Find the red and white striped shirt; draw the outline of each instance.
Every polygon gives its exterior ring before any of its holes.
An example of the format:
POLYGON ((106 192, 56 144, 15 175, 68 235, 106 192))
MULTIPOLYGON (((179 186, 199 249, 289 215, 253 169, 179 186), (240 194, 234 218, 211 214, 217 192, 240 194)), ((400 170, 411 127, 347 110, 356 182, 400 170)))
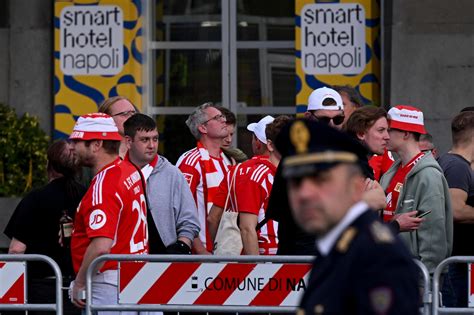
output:
MULTIPOLYGON (((230 198, 227 207, 235 211, 249 213, 257 215, 257 221, 260 222, 264 219, 273 183, 273 178, 277 168, 268 160, 268 156, 256 156, 251 159, 235 166, 228 173, 224 181, 220 184, 220 189, 216 197, 215 202, 216 206, 224 209, 229 187, 235 172, 235 183, 231 188, 230 198)), ((260 254, 265 255, 271 255, 276 254, 278 243, 277 235, 278 223, 270 219, 257 233, 260 254)))
POLYGON ((215 196, 219 188, 219 185, 228 171, 228 166, 231 164, 222 152, 219 157, 212 157, 199 141, 197 147, 184 153, 178 160, 176 165, 184 175, 189 185, 195 199, 198 211, 198 217, 201 229, 199 235, 200 240, 209 252, 212 252, 213 244, 211 240, 207 225, 207 216, 213 204, 215 196))
MULTIPOLYGON (((139 172, 131 163, 118 159, 104 167, 93 179, 89 188, 78 207, 74 222, 74 228, 71 241, 71 251, 74 270, 78 272, 83 260, 86 250, 94 237, 104 237, 112 239, 113 243, 110 254, 148 254, 147 212, 143 186, 139 172)), ((101 270, 117 269, 117 262, 110 261, 105 263, 101 270)))
MULTIPOLYGON (((239 168, 235 181, 236 185, 237 207, 239 212, 244 213, 249 213, 257 215, 257 221, 261 222, 264 218, 273 184, 276 168, 268 159, 260 158, 257 163, 250 167, 245 167, 244 163, 241 165, 244 167, 239 168)), ((272 220, 268 220, 268 222, 260 228, 257 232, 259 251, 260 255, 275 255, 278 248, 278 239, 277 237, 278 223, 272 220)))

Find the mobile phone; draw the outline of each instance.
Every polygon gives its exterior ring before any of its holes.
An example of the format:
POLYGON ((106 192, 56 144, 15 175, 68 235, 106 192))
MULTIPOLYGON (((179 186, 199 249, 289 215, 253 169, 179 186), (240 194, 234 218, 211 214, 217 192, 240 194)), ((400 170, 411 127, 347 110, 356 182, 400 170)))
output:
POLYGON ((427 215, 431 213, 433 211, 429 210, 427 211, 418 211, 416 215, 417 218, 422 218, 427 215))

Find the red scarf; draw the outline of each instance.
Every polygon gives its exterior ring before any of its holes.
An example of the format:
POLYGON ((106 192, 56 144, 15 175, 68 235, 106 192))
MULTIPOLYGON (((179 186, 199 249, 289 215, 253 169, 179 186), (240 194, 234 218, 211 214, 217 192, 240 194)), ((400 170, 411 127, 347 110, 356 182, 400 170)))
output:
MULTIPOLYGON (((207 149, 198 140, 197 147, 200 154, 200 158, 199 162, 201 167, 201 173, 203 184, 204 204, 206 208, 206 218, 212 206, 219 187, 220 182, 228 170, 228 165, 230 164, 223 153, 221 151, 219 158, 211 157, 207 149), (214 163, 214 160, 219 163, 222 172, 219 172, 214 163)), ((213 246, 208 229, 207 224, 206 225, 206 246, 208 251, 212 252, 213 246)))
POLYGON ((394 217, 396 210, 400 193, 403 187, 405 179, 407 175, 413 168, 420 159, 424 156, 424 152, 420 152, 409 162, 404 166, 400 165, 400 166, 391 180, 385 192, 386 194, 386 201, 387 205, 383 212, 383 218, 384 222, 390 222, 394 217))

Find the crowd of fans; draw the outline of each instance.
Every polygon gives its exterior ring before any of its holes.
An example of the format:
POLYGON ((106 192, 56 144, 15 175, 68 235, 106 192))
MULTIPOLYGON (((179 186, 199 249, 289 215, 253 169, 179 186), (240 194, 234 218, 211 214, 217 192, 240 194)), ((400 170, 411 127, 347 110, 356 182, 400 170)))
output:
MULTIPOLYGON (((5 231, 11 242, 9 254, 33 253, 44 254, 56 260, 62 269, 65 285, 70 284, 71 302, 80 308, 84 307, 85 272, 94 258, 104 254, 189 254, 212 255, 226 210, 238 214, 235 225, 240 233, 238 255, 317 255, 318 233, 311 233, 295 221, 287 194, 288 178, 295 178, 279 161, 295 154, 315 137, 325 138, 325 134, 308 134, 303 127, 290 128, 291 145, 278 145, 280 131, 295 120, 288 116, 267 116, 246 126, 252 137, 253 156, 249 159, 240 149, 231 147, 237 119, 228 109, 208 103, 198 106, 188 117, 185 123, 196 140, 196 147, 182 154, 175 166, 158 153, 159 135, 155 120, 143 114, 125 97, 112 97, 99 106, 99 112, 80 116, 68 141, 62 140, 51 145, 48 152, 49 185, 28 194, 17 207, 5 231)), ((380 107, 364 106, 356 90, 350 86, 320 87, 310 95, 303 121, 315 121, 341 131, 362 145, 368 151, 360 160, 364 179, 364 188, 360 198, 398 235, 413 257, 420 260, 432 275, 439 262, 452 255, 474 255, 470 240, 474 233, 474 110, 467 108, 452 118, 452 149, 447 153, 440 155, 425 127, 423 111, 415 107, 403 105, 394 106, 387 111, 380 107)), ((467 265, 453 265, 443 276, 443 302, 449 306, 467 306, 467 265)), ((117 264, 112 261, 101 265, 93 280, 93 303, 117 304, 117 264)), ((32 263, 29 288, 41 288, 44 297, 30 292, 31 301, 44 302, 43 298, 54 297, 54 284, 49 273, 32 263)), ((312 174, 314 164, 304 164, 304 174, 312 174)))

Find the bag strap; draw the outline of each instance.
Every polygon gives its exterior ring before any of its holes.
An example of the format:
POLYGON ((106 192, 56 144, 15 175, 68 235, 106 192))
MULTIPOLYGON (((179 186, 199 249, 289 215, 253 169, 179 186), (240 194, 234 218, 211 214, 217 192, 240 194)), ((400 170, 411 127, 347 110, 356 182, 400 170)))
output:
POLYGON ((255 231, 259 231, 270 219, 267 217, 264 218, 264 219, 257 224, 255 229, 257 230, 255 231))
POLYGON ((140 177, 143 189, 143 194, 145 198, 145 202, 147 209, 147 221, 148 233, 149 237, 148 239, 149 253, 152 254, 164 253, 164 249, 167 249, 158 231, 156 224, 152 215, 147 193, 146 191, 147 185, 146 181, 139 167, 130 161, 129 161, 135 168, 138 172, 140 177))
POLYGON ((226 211, 230 197, 232 188, 234 188, 234 200, 236 200, 235 191, 235 179, 239 166, 240 168, 241 163, 239 163, 236 167, 230 182, 228 185, 228 191, 224 208, 224 211, 226 211))

